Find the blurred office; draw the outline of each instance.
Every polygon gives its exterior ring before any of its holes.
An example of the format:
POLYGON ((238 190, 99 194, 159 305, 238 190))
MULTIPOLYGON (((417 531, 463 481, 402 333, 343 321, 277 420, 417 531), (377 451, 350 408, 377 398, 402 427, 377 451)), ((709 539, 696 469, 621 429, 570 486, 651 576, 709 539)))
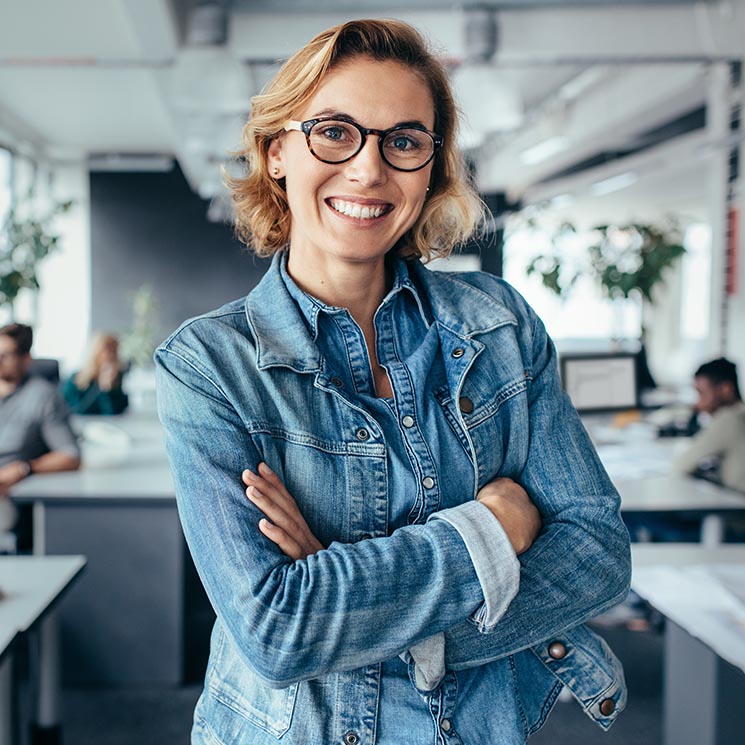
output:
POLYGON ((712 481, 673 472, 671 465, 695 430, 710 424, 705 413, 692 425, 695 371, 707 360, 725 356, 745 376, 745 128, 745 0, 592 1, 522 0, 468 4, 436 0, 314 0, 6 0, 0 7, 0 321, 34 326, 33 357, 56 361, 61 381, 117 387, 117 401, 72 416, 84 463, 76 473, 32 474, 9 491, 21 514, 20 532, 0 546, 0 636, 12 617, 9 598, 38 582, 38 612, 8 632, 0 661, 0 745, 63 735, 65 743, 185 742, 206 662, 212 614, 183 541, 155 409, 152 351, 182 321, 250 292, 269 263, 250 254, 231 232, 231 207, 220 169, 237 174, 243 165, 234 159, 251 101, 288 56, 323 28, 356 17, 396 17, 412 23, 429 38, 450 70, 464 119, 461 144, 490 216, 482 235, 435 269, 482 269, 506 277, 538 311, 559 348, 563 379, 622 496, 622 510, 636 531, 634 599, 597 623, 625 662, 630 704, 608 734, 598 731, 574 703, 561 699, 535 743, 721 745, 742 741, 745 722, 732 697, 745 691, 745 527, 745 494, 712 481), (92 362, 91 342, 97 332, 119 343, 108 377, 92 362), (702 608, 682 607, 682 597, 705 597, 702 608), (68 564, 32 564, 65 556, 68 564))

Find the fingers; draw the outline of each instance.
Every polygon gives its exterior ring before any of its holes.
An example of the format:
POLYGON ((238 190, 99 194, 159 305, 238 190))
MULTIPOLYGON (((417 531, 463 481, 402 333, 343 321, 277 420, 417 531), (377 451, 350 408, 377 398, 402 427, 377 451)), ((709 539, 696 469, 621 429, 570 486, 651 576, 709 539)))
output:
POLYGON ((323 549, 322 544, 315 538, 294 499, 279 478, 265 463, 260 463, 257 474, 247 469, 242 474, 243 482, 248 485, 245 491, 247 498, 269 519, 260 521, 259 528, 262 533, 276 544, 288 556, 293 559, 304 558, 323 549))
POLYGON ((308 554, 304 552, 300 544, 289 535, 281 528, 271 523, 266 519, 262 519, 259 523, 259 528, 262 533, 279 547, 284 554, 293 560, 297 560, 306 558, 308 554))

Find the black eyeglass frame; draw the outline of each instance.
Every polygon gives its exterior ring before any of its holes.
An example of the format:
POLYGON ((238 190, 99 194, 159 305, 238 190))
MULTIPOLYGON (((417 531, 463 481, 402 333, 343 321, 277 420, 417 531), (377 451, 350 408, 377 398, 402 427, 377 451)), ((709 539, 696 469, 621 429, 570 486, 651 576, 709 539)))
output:
POLYGON ((385 163, 395 170, 408 173, 420 170, 428 165, 434 158, 437 152, 444 144, 444 137, 428 130, 423 126, 415 123, 411 124, 400 124, 385 130, 366 128, 352 120, 339 117, 322 117, 303 121, 289 120, 284 125, 285 131, 300 131, 305 135, 308 148, 312 155, 320 161, 329 164, 340 164, 352 160, 364 148, 367 136, 371 134, 378 136, 378 148, 381 156, 385 163), (353 154, 339 161, 330 161, 320 157, 313 149, 310 139, 310 134, 313 127, 325 121, 337 121, 346 123, 354 127, 360 132, 361 138, 359 147, 353 154), (412 129, 429 135, 433 141, 433 148, 431 154, 424 163, 413 168, 409 169, 394 165, 387 159, 383 149, 383 143, 386 137, 393 132, 412 129))

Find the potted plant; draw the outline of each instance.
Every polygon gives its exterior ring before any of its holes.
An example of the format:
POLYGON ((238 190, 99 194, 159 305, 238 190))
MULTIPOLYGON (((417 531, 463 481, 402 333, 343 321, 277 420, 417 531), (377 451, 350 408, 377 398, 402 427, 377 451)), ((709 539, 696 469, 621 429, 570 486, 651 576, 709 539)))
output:
POLYGON ((52 223, 56 216, 70 210, 73 205, 72 201, 59 202, 42 212, 36 210, 34 196, 31 190, 25 199, 10 209, 3 220, 0 229, 0 307, 5 306, 9 307, 12 315, 14 303, 20 291, 25 288, 39 290, 38 263, 59 247, 60 235, 52 230, 52 223))
MULTIPOLYGON (((538 274, 544 286, 556 293, 559 297, 566 298, 580 277, 589 276, 597 282, 605 295, 617 305, 635 297, 654 305, 656 301, 655 288, 664 282, 667 271, 677 263, 685 252, 681 231, 676 221, 670 219, 666 226, 635 222, 618 225, 599 225, 588 231, 586 252, 577 261, 570 262, 561 250, 564 239, 569 235, 576 235, 577 231, 573 223, 563 222, 552 236, 552 252, 533 257, 526 270, 528 274, 538 274)), ((641 333, 643 339, 645 330, 642 326, 641 333)))
MULTIPOLYGON (((656 302, 656 288, 663 284, 667 273, 681 258, 685 251, 682 241, 682 233, 675 219, 669 219, 665 225, 634 222, 617 225, 599 225, 587 232, 586 247, 578 256, 568 256, 562 250, 562 245, 570 236, 578 237, 577 228, 570 222, 563 222, 551 237, 552 251, 533 257, 526 270, 528 274, 539 274, 543 285, 562 298, 568 297, 578 280, 585 275, 591 277, 613 304, 615 320, 613 338, 618 343, 622 335, 622 315, 629 299, 654 306, 656 302)), ((643 320, 639 330, 641 346, 637 358, 637 373, 641 388, 652 388, 656 385, 647 364, 646 345, 646 330, 643 320)))

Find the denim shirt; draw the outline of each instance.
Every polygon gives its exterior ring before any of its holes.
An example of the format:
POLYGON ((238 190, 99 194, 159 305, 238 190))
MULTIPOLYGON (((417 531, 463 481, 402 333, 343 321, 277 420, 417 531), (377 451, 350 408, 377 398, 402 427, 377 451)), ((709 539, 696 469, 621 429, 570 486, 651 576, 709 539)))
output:
MULTIPOLYGON (((436 505, 392 531, 388 511, 398 485, 389 480, 388 446, 379 422, 337 380, 283 279, 278 257, 258 287, 248 297, 186 323, 158 349, 159 407, 173 469, 184 532, 217 615, 204 691, 196 710, 193 743, 401 743, 401 734, 380 732, 380 700, 396 681, 383 675, 383 663, 442 634, 446 677, 433 691, 419 691, 433 722, 421 742, 468 742, 484 732, 478 721, 487 715, 500 724, 489 741, 504 745, 521 742, 540 726, 562 686, 566 684, 590 716, 607 728, 626 703, 621 667, 603 641, 579 624, 625 597, 630 573, 628 538, 618 513, 618 498, 559 382, 554 349, 539 320, 516 292, 500 280, 482 273, 444 275, 410 262, 409 273, 435 324, 445 379, 432 393, 472 469, 471 488, 452 506, 436 505), (484 553, 466 544, 481 534, 464 526, 492 516, 473 500, 475 491, 501 474, 522 483, 541 512, 544 528, 530 550, 520 556, 520 590, 506 609, 488 608, 490 590, 471 557, 484 553), (261 514, 245 497, 239 473, 263 460, 273 467, 295 498, 314 533, 327 549, 294 563, 256 529, 261 514), (484 666, 476 682, 485 686, 480 695, 461 696, 471 709, 457 709, 458 673, 484 666)), ((408 720, 402 709, 399 724, 409 743, 408 720)))

